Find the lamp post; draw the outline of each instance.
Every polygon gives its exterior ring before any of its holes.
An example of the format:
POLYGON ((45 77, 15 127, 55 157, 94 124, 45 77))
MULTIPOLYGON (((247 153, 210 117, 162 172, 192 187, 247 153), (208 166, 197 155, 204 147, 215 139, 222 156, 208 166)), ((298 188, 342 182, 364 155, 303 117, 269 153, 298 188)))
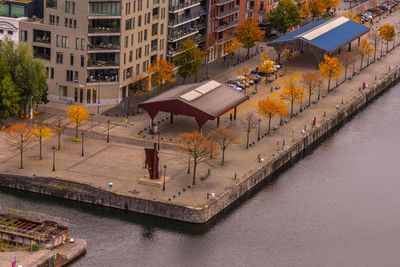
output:
POLYGON ((82 131, 81 135, 82 139, 82 154, 81 154, 83 158, 84 154, 84 134, 82 131))
POLYGON ((56 147, 54 146, 52 147, 53 153, 53 166, 52 171, 55 171, 55 155, 56 147))
POLYGON ((261 140, 260 139, 260 131, 261 119, 258 119, 258 134, 257 141, 261 140))
POLYGON ((163 191, 165 191, 165 186, 166 172, 167 166, 165 163, 164 168, 164 172, 163 187, 163 191))
POLYGON ((160 132, 158 129, 158 150, 160 150, 160 132))
POLYGON ((98 98, 97 109, 97 114, 99 114, 100 100, 100 88, 101 84, 100 79, 100 74, 98 74, 99 86, 98 98))
POLYGON ((108 120, 107 123, 107 143, 109 143, 109 134, 110 120, 108 120))

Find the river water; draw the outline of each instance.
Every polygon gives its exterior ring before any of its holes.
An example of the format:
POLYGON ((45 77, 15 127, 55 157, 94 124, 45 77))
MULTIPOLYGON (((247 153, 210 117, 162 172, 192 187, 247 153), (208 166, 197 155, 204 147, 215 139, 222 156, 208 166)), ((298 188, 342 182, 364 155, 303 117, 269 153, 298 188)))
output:
POLYGON ((209 224, 201 226, 175 222, 158 218, 31 194, 6 190, 0 190, 0 202, 14 208, 35 211, 68 218, 71 224, 70 232, 72 236, 84 238, 88 244, 88 252, 71 266, 364 266, 400 266, 400 193, 400 176, 398 170, 400 155, 399 133, 400 129, 400 86, 398 85, 376 100, 309 155, 284 172, 271 184, 262 188, 209 224))

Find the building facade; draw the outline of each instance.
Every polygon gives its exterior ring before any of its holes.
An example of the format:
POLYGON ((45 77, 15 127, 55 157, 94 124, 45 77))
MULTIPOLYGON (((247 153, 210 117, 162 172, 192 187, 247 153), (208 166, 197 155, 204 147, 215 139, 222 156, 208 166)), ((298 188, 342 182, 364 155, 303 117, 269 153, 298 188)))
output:
POLYGON ((158 58, 166 58, 167 20, 168 4, 167 0, 121 0, 117 1, 89 0, 70 1, 52 0, 45 0, 44 7, 44 16, 42 21, 25 20, 21 22, 21 35, 26 36, 23 40, 33 45, 34 56, 43 60, 48 72, 49 101, 60 101, 85 105, 101 105, 116 104, 135 90, 135 84, 147 76, 147 67, 158 58))
POLYGON ((244 1, 240 1, 239 23, 244 23, 249 16, 253 17, 256 21, 258 21, 260 25, 265 25, 267 21, 268 17, 268 13, 274 8, 274 0, 246 0, 244 1))

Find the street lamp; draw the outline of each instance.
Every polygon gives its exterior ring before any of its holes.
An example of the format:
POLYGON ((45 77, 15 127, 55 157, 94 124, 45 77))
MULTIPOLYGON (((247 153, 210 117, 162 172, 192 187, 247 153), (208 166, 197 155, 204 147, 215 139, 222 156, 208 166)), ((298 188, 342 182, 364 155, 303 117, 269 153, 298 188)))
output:
POLYGON ((158 129, 158 150, 160 150, 160 132, 158 129))
POLYGON ((261 119, 258 119, 258 134, 257 141, 261 140, 260 139, 260 131, 261 119))
POLYGON ((109 143, 109 134, 110 120, 108 120, 107 123, 108 128, 106 129, 108 129, 107 132, 107 143, 109 143))
POLYGON ((167 166, 165 163, 164 168, 164 172, 163 187, 163 191, 165 191, 165 186, 166 172, 167 166))
POLYGON ((55 171, 55 155, 56 147, 54 146, 52 147, 53 153, 53 167, 52 171, 55 171))
POLYGON ((100 76, 101 78, 100 74, 98 74, 99 86, 98 97, 97 110, 97 114, 99 114, 100 99, 100 85, 101 87, 100 76))
POLYGON ((82 139, 82 154, 81 154, 83 158, 84 154, 84 134, 82 131, 81 135, 82 139))

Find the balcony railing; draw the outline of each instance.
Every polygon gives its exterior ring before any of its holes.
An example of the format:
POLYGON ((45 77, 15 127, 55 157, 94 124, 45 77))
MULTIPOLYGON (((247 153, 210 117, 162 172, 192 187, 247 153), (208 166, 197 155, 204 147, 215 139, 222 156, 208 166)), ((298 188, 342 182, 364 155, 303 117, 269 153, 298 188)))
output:
POLYGON ((88 51, 105 50, 119 50, 120 48, 120 46, 116 44, 110 43, 104 43, 106 44, 101 43, 98 45, 94 45, 88 44, 88 51))
POLYGON ((50 54, 40 53, 34 53, 34 57, 37 58, 38 58, 46 60, 50 60, 50 54))
POLYGON ((119 63, 115 61, 106 61, 98 60, 96 61, 89 61, 87 66, 90 67, 108 67, 117 66, 118 68, 119 64, 119 63))
POLYGON ((119 82, 119 79, 118 74, 104 75, 104 74, 99 76, 95 76, 91 75, 87 78, 87 82, 90 83, 95 83, 102 82, 100 83, 109 82, 119 82))
POLYGON ((217 2, 217 6, 220 6, 234 1, 236 0, 220 0, 217 2))
POLYGON ((199 30, 195 28, 194 28, 192 29, 191 29, 183 31, 179 31, 171 33, 168 37, 168 41, 174 42, 184 38, 190 36, 199 32, 199 30))
MULTIPOLYGON (((200 4, 200 0, 190 0, 192 1, 187 1, 184 3, 179 3, 175 5, 169 5, 169 12, 177 12, 183 9, 185 9, 193 6, 198 5, 200 4)), ((231 0, 233 1, 235 0, 231 0)))
POLYGON ((173 20, 169 20, 168 23, 169 26, 171 27, 175 26, 174 27, 181 25, 185 23, 196 19, 200 17, 200 16, 205 14, 205 10, 203 9, 198 10, 200 11, 193 13, 195 14, 183 15, 178 17, 173 20))
POLYGON ((233 27, 237 25, 238 25, 238 21, 237 19, 227 24, 222 25, 217 28, 216 27, 216 32, 218 33, 233 27))
POLYGON ((235 8, 225 11, 216 16, 217 19, 221 19, 227 16, 237 13, 239 11, 239 7, 235 7, 235 8))
POLYGON ((119 28, 107 27, 92 27, 94 28, 89 28, 88 32, 91 33, 120 33, 120 28, 118 27, 119 28))

